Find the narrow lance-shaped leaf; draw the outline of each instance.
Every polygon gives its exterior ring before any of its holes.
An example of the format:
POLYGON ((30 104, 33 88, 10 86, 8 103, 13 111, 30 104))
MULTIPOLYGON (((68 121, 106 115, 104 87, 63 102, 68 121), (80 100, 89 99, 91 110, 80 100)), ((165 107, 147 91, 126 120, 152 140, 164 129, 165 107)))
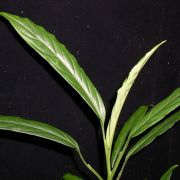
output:
POLYGON ((133 68, 130 72, 128 76, 124 82, 122 86, 117 92, 117 96, 115 104, 112 110, 112 111, 109 123, 107 128, 106 137, 107 145, 110 149, 111 148, 114 135, 118 120, 120 114, 125 101, 128 94, 134 82, 141 70, 152 55, 165 41, 163 41, 154 47, 147 53, 146 53, 144 57, 140 59, 140 60, 133 68))
POLYGON ((111 164, 113 168, 115 162, 117 158, 117 157, 122 149, 124 145, 124 143, 125 143, 132 128, 145 114, 147 112, 148 106, 140 106, 132 115, 125 123, 123 126, 123 127, 120 132, 114 144, 114 147, 112 153, 111 160, 111 164))
POLYGON ((126 159, 130 159, 128 158, 130 157, 138 152, 148 145, 156 138, 165 132, 169 129, 176 123, 180 120, 180 111, 178 111, 178 112, 168 118, 161 123, 156 126, 151 130, 143 137, 131 148, 127 154, 126 159))
POLYGON ((178 88, 172 92, 169 96, 160 102, 149 111, 136 125, 132 130, 130 134, 130 137, 134 137, 137 136, 142 133, 149 128, 160 121, 162 119, 168 114, 172 111, 179 106, 180 106, 180 88, 178 88))
POLYGON ((65 46, 58 41, 55 36, 48 32, 42 27, 37 25, 30 20, 26 18, 22 18, 18 16, 10 14, 4 12, 0 12, 0 15, 7 19, 18 33, 25 41, 28 44, 40 55, 67 81, 80 95, 87 103, 97 115, 101 121, 101 125, 105 124, 104 123, 105 117, 105 110, 103 102, 98 92, 90 80, 81 67, 80 67, 75 58, 65 47, 65 46))
POLYGON ((65 173, 62 179, 63 180, 84 180, 82 178, 77 176, 70 173, 66 173, 66 175, 65 173))
POLYGON ((26 134, 31 135, 37 136, 42 138, 51 140, 53 141, 78 150, 79 150, 79 147, 77 143, 71 136, 64 132, 52 126, 45 123, 32 120, 28 120, 23 118, 10 116, 0 116, 0 129, 3 130, 8 130, 12 131, 26 134))
POLYGON ((160 179, 161 180, 170 180, 171 178, 171 176, 173 172, 178 166, 179 165, 174 165, 168 169, 162 176, 160 179))

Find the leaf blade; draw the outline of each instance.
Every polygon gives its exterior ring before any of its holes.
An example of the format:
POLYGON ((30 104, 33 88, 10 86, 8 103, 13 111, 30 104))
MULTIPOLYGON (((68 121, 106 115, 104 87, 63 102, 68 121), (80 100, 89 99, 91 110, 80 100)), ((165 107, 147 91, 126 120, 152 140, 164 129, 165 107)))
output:
POLYGON ((79 150, 79 146, 77 142, 69 135, 63 131, 48 124, 41 122, 32 120, 28 120, 23 118, 11 116, 0 116, 0 129, 3 130, 7 130, 15 132, 23 133, 25 134, 32 135, 46 139, 53 141, 72 148, 79 150))
POLYGON ((174 114, 159 124, 157 125, 153 128, 144 136, 130 149, 126 156, 126 160, 127 159, 133 155, 137 153, 152 142, 153 142, 155 138, 156 138, 167 131, 168 130, 176 123, 179 121, 180 121, 180 111, 178 111, 178 112, 174 114))
POLYGON ((47 31, 42 27, 37 25, 30 20, 26 18, 22 18, 18 16, 10 14, 4 12, 0 12, 0 15, 7 19, 14 28, 18 33, 25 41, 29 45, 41 56, 68 82, 80 95, 86 102, 91 108, 99 118, 102 125, 104 124, 105 118, 105 108, 102 99, 100 95, 93 84, 80 66, 74 56, 66 49, 64 45, 59 42, 52 34, 47 31))
POLYGON ((125 80, 120 88, 117 92, 117 97, 114 106, 112 110, 111 116, 109 121, 106 133, 106 137, 107 145, 109 148, 110 149, 112 145, 113 140, 116 127, 118 120, 120 114, 125 101, 128 94, 133 84, 141 70, 149 59, 153 54, 162 44, 166 42, 167 41, 163 41, 151 49, 149 52, 145 54, 145 56, 141 58, 139 62, 136 64, 130 72, 128 76, 125 80))
POLYGON ((70 173, 66 173, 66 175, 65 173, 62 179, 63 180, 84 180, 82 178, 77 176, 70 173))
POLYGON ((132 131, 130 134, 131 137, 135 137, 142 133, 146 130, 152 126, 157 123, 168 114, 179 106, 180 106, 180 88, 178 88, 174 90, 168 97, 164 99, 152 108, 151 111, 148 112, 144 118, 142 118, 132 130, 132 131))
POLYGON ((161 180, 170 180, 171 176, 173 172, 179 165, 174 165, 168 169, 162 176, 160 179, 161 180))
POLYGON ((130 117, 124 124, 114 144, 114 147, 112 153, 111 160, 111 164, 113 168, 115 162, 117 158, 117 157, 122 149, 125 142, 128 137, 129 134, 132 128, 136 122, 138 122, 140 118, 142 118, 145 114, 147 112, 148 106, 140 106, 130 117))

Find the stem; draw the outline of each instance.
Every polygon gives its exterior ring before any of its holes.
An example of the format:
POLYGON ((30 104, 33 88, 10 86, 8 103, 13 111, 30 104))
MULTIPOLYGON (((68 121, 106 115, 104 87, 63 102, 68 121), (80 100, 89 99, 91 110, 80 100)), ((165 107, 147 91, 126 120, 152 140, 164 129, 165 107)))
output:
POLYGON ((80 151, 81 150, 77 150, 78 154, 79 154, 80 158, 86 167, 100 180, 104 180, 103 179, 100 175, 91 165, 86 162, 80 151))
MULTIPOLYGON (((127 140, 122 150, 122 152, 121 150, 116 160, 115 164, 113 168, 111 177, 113 178, 113 176, 114 176, 116 172, 120 162, 121 162, 123 156, 128 146, 130 140, 128 138, 127 140)), ((122 172, 124 168, 123 165, 124 165, 123 163, 121 170, 122 168, 122 172)))
POLYGON ((102 128, 102 133, 104 146, 105 154, 106 161, 107 175, 107 179, 109 180, 109 179, 111 176, 111 171, 110 158, 110 154, 106 143, 105 132, 103 126, 101 126, 102 128))
POLYGON ((123 164, 117 177, 116 180, 120 180, 121 177, 125 166, 128 160, 128 158, 126 158, 123 164))

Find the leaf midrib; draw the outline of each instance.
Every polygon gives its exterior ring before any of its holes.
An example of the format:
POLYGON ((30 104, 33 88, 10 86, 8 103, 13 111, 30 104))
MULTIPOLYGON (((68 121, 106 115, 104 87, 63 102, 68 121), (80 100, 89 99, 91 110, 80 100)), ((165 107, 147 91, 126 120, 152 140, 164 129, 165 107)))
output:
MULTIPOLYGON (((39 124, 38 126, 37 124, 38 127, 36 127, 31 124, 32 125, 28 124, 29 125, 22 123, 24 122, 16 122, 18 121, 14 122, 14 121, 3 120, 4 123, 9 123, 22 126, 28 127, 39 130, 44 132, 49 133, 55 136, 56 137, 63 139, 65 142, 67 140, 74 148, 74 144, 72 144, 69 140, 64 134, 60 135, 58 133, 54 133, 52 130, 48 129, 48 130, 45 128, 39 127, 39 124)), ((45 124, 48 126, 51 126, 47 124, 45 124)), ((28 121, 27 119, 26 121, 28 121)), ((56 130, 58 130, 57 128, 56 130)), ((31 132, 30 130, 29 132, 31 132)))
MULTIPOLYGON (((83 98, 90 106, 94 107, 97 114, 101 115, 102 111, 100 107, 100 100, 96 93, 93 93, 92 95, 91 91, 88 90, 89 86, 89 82, 88 82, 85 77, 83 82, 82 80, 81 82, 81 78, 78 78, 80 77, 76 75, 74 68, 73 62, 71 61, 70 61, 72 69, 73 69, 73 74, 71 71, 68 67, 64 62, 65 61, 61 61, 58 53, 57 52, 52 50, 47 44, 48 43, 44 43, 44 41, 35 34, 37 33, 34 33, 35 36, 37 40, 38 40, 43 44, 49 49, 56 59, 60 60, 64 66, 76 80, 76 81, 80 83, 82 88, 85 93, 90 95, 90 97, 89 98, 86 94, 86 98, 88 99, 88 102, 83 98), (91 98, 94 98, 98 100, 96 104, 100 112, 98 113, 95 107, 91 102, 91 98), (83 85, 84 83, 86 84, 88 88, 85 88, 87 87, 83 85)), ((23 24, 17 20, 12 17, 7 16, 13 20, 18 23, 22 26, 31 34, 31 33, 24 24, 23 24)), ((51 64, 52 64, 58 69, 61 71, 62 71, 54 61, 52 61, 51 64)), ((68 56, 70 60, 72 58, 64 51, 62 52, 66 54, 66 56, 68 56)), ((28 36, 21 31, 21 33, 22 33, 29 38, 30 38, 34 39, 32 37, 28 36)), ((57 40, 54 36, 50 34, 49 38, 51 39, 52 37, 50 36, 52 36, 57 40)), ((82 70, 82 73, 84 73, 81 67, 80 70, 82 70)), ((54 45, 53 41, 51 41, 53 45, 54 47, 54 45)), ((105 121, 102 118, 100 119, 103 121, 105 121)), ((91 88, 94 92, 93 88, 95 87, 91 88)), ((38 26, 39 28, 42 26, 38 26)), ((57 41, 58 43, 60 42, 58 41, 57 41)), ((60 44, 60 45, 64 46, 61 44, 60 44)), ((45 54, 44 51, 43 53, 45 54)), ((49 54, 48 55, 49 57, 49 54)))
MULTIPOLYGON (((149 120, 150 119, 155 117, 159 112, 160 111, 165 108, 166 108, 166 107, 169 103, 170 99, 171 101, 175 99, 179 96, 180 96, 178 93, 177 96, 174 97, 174 96, 168 99, 167 103, 162 107, 161 106, 159 110, 158 108, 158 112, 157 110, 153 115, 154 116, 151 116, 153 112, 151 110, 149 113, 147 116, 148 116, 147 119, 146 118, 146 116, 142 118, 145 119, 147 120, 140 122, 142 123, 138 128, 138 125, 136 129, 135 127, 134 133, 131 134, 136 134, 137 130, 140 128, 144 127, 144 126, 149 120)), ((178 103, 177 102, 171 105, 174 106, 174 104, 178 103)))

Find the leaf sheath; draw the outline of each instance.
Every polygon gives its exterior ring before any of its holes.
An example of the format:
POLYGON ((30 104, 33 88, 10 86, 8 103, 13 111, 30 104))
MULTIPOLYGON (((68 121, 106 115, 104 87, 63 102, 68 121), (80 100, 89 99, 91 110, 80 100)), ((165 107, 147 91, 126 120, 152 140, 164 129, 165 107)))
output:
POLYGON ((122 149, 128 137, 130 132, 133 127, 145 114, 147 112, 148 106, 140 106, 132 115, 125 123, 123 126, 123 127, 120 132, 114 144, 114 147, 112 153, 111 160, 111 164, 113 168, 115 162, 117 158, 117 157, 122 149))

